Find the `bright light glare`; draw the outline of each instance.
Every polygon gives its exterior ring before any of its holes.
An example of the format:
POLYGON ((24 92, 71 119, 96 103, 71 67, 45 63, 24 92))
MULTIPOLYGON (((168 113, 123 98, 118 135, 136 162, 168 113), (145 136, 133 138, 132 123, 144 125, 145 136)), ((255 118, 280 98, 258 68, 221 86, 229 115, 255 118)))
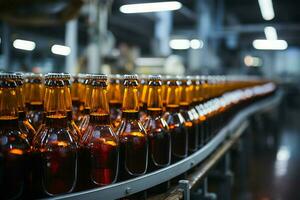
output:
POLYGON ((253 57, 253 56, 248 55, 244 57, 244 62, 246 66, 251 67, 257 67, 262 66, 262 62, 261 58, 257 57, 253 57))
POLYGON ((169 44, 169 45, 172 49, 179 50, 189 49, 190 47, 190 41, 187 39, 174 39, 170 41, 169 44))
POLYGON ((124 13, 128 14, 133 13, 141 13, 154 12, 169 11, 181 9, 182 5, 180 2, 176 1, 169 1, 167 2, 163 2, 147 3, 129 4, 121 6, 120 9, 121 12, 124 13))
POLYGON ((276 159, 279 161, 285 161, 289 160, 290 156, 290 152, 288 148, 283 146, 284 147, 281 147, 277 153, 276 159))
POLYGON ((34 50, 36 46, 35 42, 26 40, 18 39, 17 39, 13 42, 13 46, 17 49, 26 50, 26 51, 30 51, 34 50))
POLYGON ((275 28, 271 26, 268 26, 264 28, 264 32, 267 40, 277 40, 277 33, 275 28))
POLYGON ((285 146, 281 146, 277 153, 275 165, 275 175, 279 177, 284 176, 287 172, 288 166, 288 162, 290 158, 290 153, 289 149, 285 146))
POLYGON ((51 52, 54 54, 66 56, 70 54, 71 52, 71 51, 70 47, 62 45, 58 45, 56 44, 51 47, 51 52))
POLYGON ((259 5, 262 16, 265 20, 272 20, 275 16, 273 6, 272 0, 258 0, 259 5))
POLYGON ((286 41, 284 40, 270 40, 258 39, 253 41, 253 46, 255 49, 262 50, 283 50, 287 49, 288 45, 286 41))
POLYGON ((196 49, 203 48, 203 41, 201 40, 196 39, 192 39, 190 42, 190 46, 192 49, 196 49))

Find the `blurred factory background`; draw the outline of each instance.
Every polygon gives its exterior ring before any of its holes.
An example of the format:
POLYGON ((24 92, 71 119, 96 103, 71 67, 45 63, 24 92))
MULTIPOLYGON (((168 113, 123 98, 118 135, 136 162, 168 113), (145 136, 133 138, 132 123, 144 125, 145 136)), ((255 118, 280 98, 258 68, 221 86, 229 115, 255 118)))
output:
POLYGON ((187 0, 183 1, 109 0, 60 0, 56 1, 46 0, 40 1, 32 0, 28 1, 16 0, 12 2, 0 0, 1 33, 0 64, 1 70, 18 71, 31 71, 45 73, 51 71, 63 71, 73 73, 83 72, 104 73, 117 73, 132 72, 149 74, 153 73, 186 74, 196 73, 203 74, 254 74, 263 75, 269 78, 297 78, 300 74, 300 35, 300 15, 298 11, 300 1, 294 0, 279 1, 275 0, 187 0), (140 5, 129 5, 138 3, 140 5))

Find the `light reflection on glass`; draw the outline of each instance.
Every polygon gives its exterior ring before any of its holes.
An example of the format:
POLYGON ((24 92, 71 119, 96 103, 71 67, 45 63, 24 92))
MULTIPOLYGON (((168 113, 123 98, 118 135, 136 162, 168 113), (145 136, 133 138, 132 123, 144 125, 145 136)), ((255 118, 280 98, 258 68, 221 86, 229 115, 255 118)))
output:
POLYGON ((287 173, 288 163, 290 156, 290 150, 285 146, 281 146, 277 153, 275 165, 275 175, 280 177, 285 175, 287 173))

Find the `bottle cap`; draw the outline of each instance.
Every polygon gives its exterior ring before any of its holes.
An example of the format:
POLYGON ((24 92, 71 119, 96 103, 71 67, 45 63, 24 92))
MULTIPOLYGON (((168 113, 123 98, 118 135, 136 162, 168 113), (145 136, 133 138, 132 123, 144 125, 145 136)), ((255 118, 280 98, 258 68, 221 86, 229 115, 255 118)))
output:
POLYGON ((134 74, 135 75, 124 75, 124 80, 138 80, 138 75, 134 74))
POLYGON ((149 81, 160 81, 162 79, 161 76, 162 75, 149 75, 149 78, 148 76, 149 81))

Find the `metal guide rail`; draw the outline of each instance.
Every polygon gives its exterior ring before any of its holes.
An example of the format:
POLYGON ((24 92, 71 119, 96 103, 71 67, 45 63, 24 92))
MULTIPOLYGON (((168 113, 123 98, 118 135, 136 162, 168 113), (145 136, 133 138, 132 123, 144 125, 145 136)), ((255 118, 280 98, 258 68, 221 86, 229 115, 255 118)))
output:
POLYGON ((282 97, 282 91, 278 90, 275 95, 270 96, 265 99, 253 104, 242 110, 237 114, 234 117, 226 126, 222 128, 214 138, 202 148, 193 154, 182 160, 165 168, 156 171, 136 178, 95 189, 88 190, 80 192, 68 194, 50 198, 51 199, 71 199, 69 200, 84 199, 99 200, 116 199, 124 197, 147 189, 171 179, 187 171, 205 159, 216 150, 221 143, 229 136, 236 132, 246 119, 254 113, 269 109, 273 107, 279 103, 282 97))

